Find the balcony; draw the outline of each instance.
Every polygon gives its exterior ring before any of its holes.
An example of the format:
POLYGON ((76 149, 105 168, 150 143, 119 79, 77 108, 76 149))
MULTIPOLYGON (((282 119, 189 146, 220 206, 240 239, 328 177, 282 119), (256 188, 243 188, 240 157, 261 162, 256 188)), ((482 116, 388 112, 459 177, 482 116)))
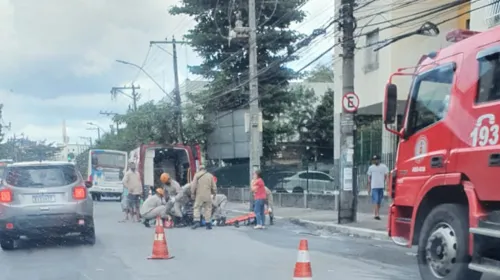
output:
POLYGON ((485 8, 485 13, 486 17, 485 18, 485 22, 489 28, 499 25, 500 21, 500 2, 497 0, 487 0, 483 2, 487 2, 484 4, 491 4, 490 6, 486 7, 485 8))

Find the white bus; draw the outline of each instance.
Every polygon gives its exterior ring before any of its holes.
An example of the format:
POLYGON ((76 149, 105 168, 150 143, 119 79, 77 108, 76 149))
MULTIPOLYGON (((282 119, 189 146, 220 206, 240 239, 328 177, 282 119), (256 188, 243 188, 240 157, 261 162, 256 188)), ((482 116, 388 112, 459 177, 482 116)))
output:
POLYGON ((102 197, 116 197, 121 198, 123 191, 122 179, 127 167, 128 156, 126 152, 115 150, 89 149, 88 166, 88 181, 91 181, 93 185, 89 190, 93 199, 96 200, 101 200, 102 197))

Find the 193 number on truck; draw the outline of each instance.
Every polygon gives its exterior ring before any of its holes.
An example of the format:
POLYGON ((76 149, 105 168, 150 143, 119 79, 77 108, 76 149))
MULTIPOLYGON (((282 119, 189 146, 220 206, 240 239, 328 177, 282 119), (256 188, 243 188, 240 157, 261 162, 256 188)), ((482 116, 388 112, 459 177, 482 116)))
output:
POLYGON ((473 147, 477 146, 496 145, 499 140, 499 133, 500 127, 495 121, 495 116, 492 114, 486 114, 479 117, 476 123, 475 127, 472 131, 470 135, 471 139, 471 144, 473 147), (483 120, 488 120, 484 125, 483 120))

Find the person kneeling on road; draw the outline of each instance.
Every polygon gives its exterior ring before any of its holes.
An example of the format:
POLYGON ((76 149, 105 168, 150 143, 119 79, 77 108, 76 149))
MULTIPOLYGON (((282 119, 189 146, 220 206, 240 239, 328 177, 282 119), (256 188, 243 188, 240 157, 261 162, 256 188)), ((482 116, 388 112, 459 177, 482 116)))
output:
POLYGON ((215 218, 216 222, 216 225, 221 226, 225 225, 226 221, 227 214, 226 210, 227 198, 228 197, 223 194, 216 194, 213 199, 212 201, 213 209, 213 215, 211 215, 215 218))
POLYGON ((186 226, 190 223, 185 215, 183 215, 182 208, 186 206, 187 204, 191 199, 191 186, 188 182, 188 184, 184 185, 174 198, 173 201, 173 207, 174 225, 181 227, 186 226))
POLYGON ((164 188, 157 188, 154 195, 149 196, 144 202, 140 209, 140 213, 144 220, 143 224, 147 227, 150 227, 149 221, 154 219, 159 216, 165 220, 169 218, 168 213, 167 215, 168 207, 163 198, 164 196, 164 188))

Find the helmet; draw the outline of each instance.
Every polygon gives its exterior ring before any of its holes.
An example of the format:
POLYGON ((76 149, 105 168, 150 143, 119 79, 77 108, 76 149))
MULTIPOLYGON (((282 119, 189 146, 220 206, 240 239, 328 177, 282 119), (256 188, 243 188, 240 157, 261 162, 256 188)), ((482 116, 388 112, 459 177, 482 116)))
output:
POLYGON ((168 173, 162 173, 160 177, 160 181, 164 184, 165 184, 169 181, 170 177, 168 173))
POLYGON ((157 189, 155 190, 157 194, 161 194, 159 195, 164 196, 164 189, 160 187, 157 187, 159 188, 155 188, 157 189))

